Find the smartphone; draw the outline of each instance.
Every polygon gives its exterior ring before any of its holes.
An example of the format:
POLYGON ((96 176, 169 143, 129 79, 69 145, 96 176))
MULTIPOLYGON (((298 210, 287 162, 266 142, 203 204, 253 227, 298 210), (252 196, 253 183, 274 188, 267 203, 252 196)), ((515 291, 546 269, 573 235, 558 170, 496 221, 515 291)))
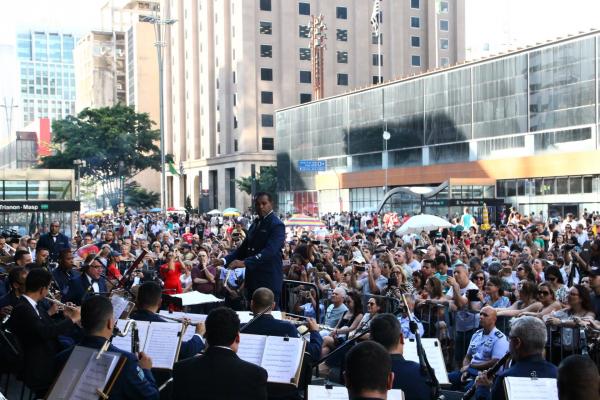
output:
POLYGON ((478 292, 480 291, 477 289, 469 289, 466 294, 467 296, 468 301, 472 302, 479 301, 478 292))

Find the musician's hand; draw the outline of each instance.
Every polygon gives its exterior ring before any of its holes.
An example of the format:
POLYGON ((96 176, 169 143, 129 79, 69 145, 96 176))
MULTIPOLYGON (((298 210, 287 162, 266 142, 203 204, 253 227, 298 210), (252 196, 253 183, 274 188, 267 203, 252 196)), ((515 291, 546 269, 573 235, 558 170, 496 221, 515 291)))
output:
POLYGON ((196 326, 195 333, 204 336, 205 332, 206 332, 205 325, 204 323, 198 323, 196 326))
MULTIPOLYGON (((72 320, 73 323, 79 323, 81 319, 81 315, 79 306, 75 308, 65 308, 63 311, 64 315, 72 320)), ((72 303, 68 303, 66 304, 72 306, 72 303)))
POLYGON ((307 318, 307 325, 310 332, 319 332, 319 326, 313 318, 307 318))
POLYGON ((0 318, 3 319, 9 315, 10 315, 13 309, 13 307, 9 305, 8 306, 2 307, 0 310, 0 318))
POLYGON ((475 381, 475 384, 478 386, 486 386, 488 387, 492 385, 492 380, 489 378, 487 376, 484 372, 480 372, 477 377, 475 381))
POLYGON ((138 353, 138 360, 139 366, 143 369, 151 369, 152 367, 152 359, 147 355, 143 352, 138 353))
POLYGON ((55 315, 59 310, 58 305, 55 303, 51 303, 51 305, 49 309, 47 311, 48 315, 51 316, 55 315))

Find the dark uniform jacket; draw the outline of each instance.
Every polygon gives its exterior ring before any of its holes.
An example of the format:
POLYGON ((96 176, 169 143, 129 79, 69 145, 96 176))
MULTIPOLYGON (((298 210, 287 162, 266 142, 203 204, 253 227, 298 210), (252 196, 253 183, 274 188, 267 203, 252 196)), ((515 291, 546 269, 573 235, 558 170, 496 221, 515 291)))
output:
MULTIPOLYGON (((135 399, 159 399, 159 392, 154 380, 154 378, 150 370, 139 368, 137 357, 133 354, 122 350, 116 347, 111 344, 107 351, 122 354, 126 357, 127 360, 110 393, 110 400, 135 399)), ((102 337, 92 336, 85 336, 78 345, 99 350, 104 344, 106 339, 102 337)), ((72 347, 58 354, 56 358, 56 363, 57 369, 61 369, 66 363, 74 348, 72 347)))
MULTIPOLYGON (((184 342, 182 342, 179 354, 179 360, 191 357, 199 353, 203 350, 205 346, 201 338, 195 335, 191 339, 184 342)), ((160 322, 168 322, 160 317, 160 315, 151 312, 147 310, 136 310, 130 314, 129 318, 137 321, 160 322)), ((189 327, 186 329, 193 329, 193 327, 189 327)))
POLYGON ((24 367, 23 378, 25 383, 38 394, 43 393, 52 383, 55 377, 54 358, 60 349, 58 337, 70 331, 73 326, 72 321, 67 318, 59 322, 54 322, 38 303, 39 316, 34 307, 22 296, 12 312, 8 324, 9 329, 19 338, 21 346, 24 352, 24 367))
POLYGON ((535 355, 520 360, 513 365, 496 376, 492 389, 492 400, 506 400, 504 385, 504 377, 531 377, 533 372, 539 378, 557 378, 557 367, 549 362, 545 361, 541 355, 535 355))
POLYGON ((179 400, 267 400, 267 371, 260 367, 240 359, 232 349, 214 346, 207 348, 204 354, 178 362, 174 365, 173 377, 174 399, 179 400))
POLYGON ((282 259, 282 255, 281 251, 283 247, 285 238, 285 226, 281 220, 272 212, 263 218, 257 219, 251 226, 246 237, 240 246, 232 253, 225 258, 227 264, 236 259, 243 260, 246 268, 245 273, 245 284, 250 299, 255 289, 262 287, 266 287, 270 289, 274 292, 277 305, 281 294, 283 280, 282 259))
MULTIPOLYGON (((84 300, 88 297, 94 295, 94 291, 90 282, 85 272, 78 277, 70 280, 69 283, 68 289, 63 301, 67 301, 72 302, 80 306, 84 300)), ((99 293, 107 293, 107 289, 106 280, 101 276, 98 281, 99 293)))
POLYGON ((431 391, 429 386, 427 385, 425 377, 421 373, 421 369, 418 363, 404 359, 403 355, 399 354, 391 354, 392 364, 392 372, 394 372, 394 376, 393 389, 401 389, 404 393, 405 400, 412 400, 427 399, 431 397, 431 391))
POLYGON ((60 251, 70 248, 69 238, 65 235, 59 232, 56 238, 56 242, 50 233, 42 234, 38 242, 38 248, 45 248, 49 250, 49 256, 50 260, 57 261, 60 251))

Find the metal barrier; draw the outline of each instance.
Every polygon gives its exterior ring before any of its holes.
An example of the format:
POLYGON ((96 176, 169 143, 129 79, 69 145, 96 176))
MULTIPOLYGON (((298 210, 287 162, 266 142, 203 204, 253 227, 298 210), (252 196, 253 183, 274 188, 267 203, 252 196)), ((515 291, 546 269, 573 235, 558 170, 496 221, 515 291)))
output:
POLYGON ((305 292, 314 288, 315 296, 315 301, 318 307, 313 307, 315 314, 315 319, 321 324, 321 312, 320 289, 314 283, 291 280, 284 280, 283 282, 281 302, 280 306, 282 311, 289 313, 298 314, 294 308, 304 296, 306 299, 305 292))

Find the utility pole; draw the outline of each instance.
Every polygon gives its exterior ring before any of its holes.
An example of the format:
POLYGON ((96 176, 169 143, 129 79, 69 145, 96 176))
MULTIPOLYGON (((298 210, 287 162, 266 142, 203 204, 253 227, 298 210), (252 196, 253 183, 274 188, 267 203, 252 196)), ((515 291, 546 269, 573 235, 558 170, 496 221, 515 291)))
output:
POLYGON ((13 109, 18 108, 18 105, 14 104, 14 98, 10 96, 10 104, 7 103, 7 99, 5 96, 3 99, 3 104, 0 104, 0 107, 4 108, 5 115, 7 128, 8 148, 8 168, 12 167, 12 161, 13 153, 15 156, 15 168, 17 167, 16 162, 16 147, 13 151, 12 147, 15 142, 16 138, 13 141, 12 129, 12 125, 13 109))
POLYGON ((325 42, 327 38, 325 32, 327 28, 324 22, 324 18, 322 14, 318 16, 311 16, 310 33, 310 45, 311 53, 313 92, 313 100, 323 99, 324 95, 324 54, 325 42))

